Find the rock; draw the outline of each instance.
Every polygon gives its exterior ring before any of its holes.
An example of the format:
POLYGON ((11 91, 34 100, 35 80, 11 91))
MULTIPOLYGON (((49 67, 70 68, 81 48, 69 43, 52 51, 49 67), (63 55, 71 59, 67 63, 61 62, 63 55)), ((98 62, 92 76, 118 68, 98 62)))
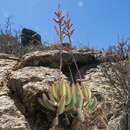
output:
MULTIPOLYGON (((20 59, 12 55, 0 54, 0 130, 26 130, 24 129, 31 130, 39 130, 48 129, 51 124, 52 120, 55 116, 55 113, 47 110, 40 105, 37 98, 41 97, 43 91, 47 91, 52 81, 59 79, 59 73, 60 75, 59 69, 60 55, 59 50, 54 50, 52 51, 38 51, 26 54, 20 59)), ((108 80, 104 78, 99 65, 97 68, 97 62, 94 52, 93 55, 90 51, 84 50, 85 51, 77 50, 73 50, 73 53, 80 68, 79 68, 84 74, 84 84, 90 87, 95 96, 97 97, 98 103, 101 103, 102 108, 106 114, 108 119, 108 123, 110 130, 120 130, 119 127, 121 127, 121 130, 126 130, 125 126, 126 119, 126 115, 119 111, 115 117, 115 113, 117 113, 117 108, 115 102, 113 102, 113 95, 110 85, 106 81, 108 80), (94 64, 93 68, 88 65, 94 64)), ((74 64, 70 53, 66 51, 63 51, 63 72, 66 73, 68 65, 71 65, 72 69, 74 64)), ((100 121, 94 125, 93 129, 99 129, 100 121)), ((62 74, 65 78, 67 77, 62 74)))
POLYGON ((128 130, 127 125, 127 117, 125 113, 123 113, 117 117, 110 120, 108 124, 109 125, 109 129, 112 130, 128 130))
MULTIPOLYGON (((16 68, 17 69, 18 69, 28 66, 45 66, 53 68, 59 68, 60 58, 60 54, 59 50, 54 50, 52 51, 38 51, 30 53, 27 54, 22 57, 21 62, 20 61, 16 68)), ((96 62, 95 56, 93 54, 86 52, 79 52, 75 50, 73 50, 73 54, 77 62, 77 63, 82 64, 89 64, 93 62, 96 62)), ((63 51, 63 68, 68 68, 68 65, 74 64, 72 59, 72 55, 68 52, 67 51, 63 51)))
POLYGON ((113 112, 111 110, 107 115, 107 119, 110 120, 112 118, 113 114, 113 112))
POLYGON ((49 119, 47 119, 49 114, 47 115, 46 116, 47 112, 43 112, 41 111, 45 111, 41 105, 39 103, 37 99, 42 96, 40 95, 49 88, 51 82, 55 80, 59 79, 59 70, 55 69, 52 69, 44 67, 25 67, 23 68, 12 72, 10 78, 8 82, 8 86, 12 92, 13 96, 17 98, 18 102, 21 102, 25 109, 20 110, 25 114, 28 119, 30 123, 31 121, 32 128, 36 128, 35 127, 39 130, 42 130, 45 126, 46 128, 49 127, 45 125, 51 125, 47 123, 51 120, 51 118, 49 119), (44 127, 43 125, 44 123, 44 127), (42 121, 39 121, 40 120, 42 121))
MULTIPOLYGON (((11 54, 0 53, 0 59, 4 59, 2 60, 8 59, 16 61, 20 59, 19 58, 11 54)), ((10 67, 10 64, 9 65, 10 67)))
MULTIPOLYGON (((17 93, 23 100, 23 102, 27 103, 28 106, 29 104, 29 102, 26 102, 30 96, 32 98, 34 97, 39 93, 44 91, 48 89, 49 85, 49 83, 57 79, 58 79, 59 75, 59 71, 55 69, 51 69, 44 67, 25 67, 23 68, 18 70, 11 73, 10 80, 8 82, 8 87, 13 91, 17 93)), ((30 102, 33 103, 33 101, 30 102)))
POLYGON ((101 71, 100 66, 97 66, 99 67, 88 69, 90 70, 86 71, 85 80, 84 84, 90 87, 91 88, 93 93, 96 97, 98 101, 98 102, 102 104, 102 108, 106 115, 108 120, 108 125, 110 130, 127 130, 127 121, 126 114, 121 112, 120 107, 119 109, 119 104, 117 104, 117 102, 114 97, 113 93, 113 89, 111 87, 108 83, 106 78, 104 76, 101 71))
POLYGON ((22 31, 21 38, 21 42, 23 46, 25 46, 31 43, 37 45, 41 44, 41 38, 40 34, 39 34, 36 32, 32 30, 25 28, 23 28, 22 31))
POLYGON ((5 54, 0 54, 0 95, 4 95, 4 93, 7 94, 9 90, 8 89, 6 85, 7 79, 8 74, 12 71, 13 67, 17 64, 17 60, 19 60, 15 57, 13 57, 9 55, 5 54))
POLYGON ((19 111, 15 105, 15 102, 7 95, 2 95, 4 96, 0 96, 0 130, 11 130, 9 129, 14 130, 23 130, 27 129, 30 130, 30 128, 28 122, 27 123, 26 119, 23 114, 19 111))
POLYGON ((7 77, 8 73, 10 73, 13 67, 17 62, 17 58, 11 57, 9 55, 5 54, 0 54, 0 130, 19 130, 19 129, 23 130, 27 129, 30 130, 30 128, 28 122, 27 123, 26 119, 19 109, 17 108, 15 103, 13 99, 10 96, 10 91, 7 86, 7 77))
POLYGON ((110 87, 110 85, 106 82, 107 80, 103 75, 100 69, 100 66, 95 67, 97 68, 92 68, 86 71, 86 75, 84 77, 86 81, 85 82, 86 85, 90 87, 95 95, 97 95, 97 99, 99 96, 100 100, 102 97, 105 99, 109 97, 111 97, 112 93, 110 87))

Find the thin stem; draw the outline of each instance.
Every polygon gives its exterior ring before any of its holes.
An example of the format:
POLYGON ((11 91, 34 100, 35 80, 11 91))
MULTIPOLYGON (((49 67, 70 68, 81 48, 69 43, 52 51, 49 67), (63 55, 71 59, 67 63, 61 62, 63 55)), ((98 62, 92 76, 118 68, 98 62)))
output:
POLYGON ((60 35, 60 47, 61 45, 60 50, 60 78, 61 76, 62 69, 63 63, 63 55, 62 57, 63 50, 62 41, 63 43, 62 38, 62 33, 61 29, 62 31, 61 25, 59 25, 60 35))
MULTIPOLYGON (((74 62, 76 69, 78 73, 80 81, 82 79, 81 74, 79 70, 79 68, 76 61, 75 57, 74 57, 72 49, 71 48, 70 52, 72 56, 72 58, 74 62)), ((68 35, 68 39, 69 39, 70 46, 72 46, 72 43, 70 35, 68 35)))
POLYGON ((72 72, 70 66, 69 67, 70 74, 71 78, 73 84, 74 82, 74 80, 72 72))

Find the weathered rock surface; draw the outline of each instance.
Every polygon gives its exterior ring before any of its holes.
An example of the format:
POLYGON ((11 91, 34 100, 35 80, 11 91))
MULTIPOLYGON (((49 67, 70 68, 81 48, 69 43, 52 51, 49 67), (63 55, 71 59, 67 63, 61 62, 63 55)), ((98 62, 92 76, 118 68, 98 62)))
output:
POLYGON ((100 69, 100 66, 96 67, 98 68, 92 68, 87 71, 84 77, 85 77, 86 82, 85 82, 92 90, 92 91, 96 93, 97 94, 98 92, 100 96, 101 95, 105 98, 106 96, 106 98, 111 96, 111 93, 110 86, 106 81, 106 79, 103 75, 100 69))
MULTIPOLYGON (((38 52, 29 53, 23 56, 21 60, 16 57, 5 54, 0 54, 0 130, 46 130, 50 125, 52 121, 53 113, 49 112, 40 105, 37 100, 41 96, 42 92, 47 90, 51 82, 59 78, 59 70, 56 68, 59 68, 59 50, 52 50, 54 51, 44 52, 36 51, 38 52)), ((92 88, 93 93, 97 97, 98 101, 102 103, 103 108, 107 114, 110 130, 120 130, 119 127, 121 127, 121 130, 127 130, 122 127, 125 121, 124 115, 123 117, 121 113, 115 115, 116 108, 113 101, 112 92, 110 86, 106 83, 106 79, 104 77, 101 72, 100 67, 94 66, 96 68, 89 67, 87 66, 96 62, 95 54, 93 54, 90 52, 78 50, 74 50, 74 55, 77 61, 78 65, 85 65, 79 69, 84 73, 85 84, 92 88)), ((73 64, 72 56, 68 52, 64 51, 63 54, 64 63, 64 67, 73 64)), ((94 128, 97 130, 99 128, 94 128)))
POLYGON ((8 82, 8 86, 12 92, 12 93, 16 98, 17 96, 17 102, 19 102, 25 107, 21 109, 21 110, 28 119, 32 128, 33 129, 35 130, 35 126, 38 130, 42 130, 45 126, 47 128, 48 122, 48 117, 44 117, 47 116, 46 113, 43 113, 41 107, 40 109, 41 105, 38 103, 37 98, 41 96, 42 92, 47 90, 49 86, 49 82, 50 83, 53 81, 58 79, 59 77, 59 71, 56 69, 52 69, 45 67, 25 67, 23 68, 12 72, 10 78, 8 82))
POLYGON ((5 54, 1 54, 0 57, 0 130, 19 130, 19 129, 23 130, 27 129, 30 130, 28 122, 27 122, 25 117, 24 116, 18 109, 15 104, 15 103, 12 98, 11 100, 10 94, 10 90, 7 87, 6 85, 7 79, 8 74, 16 63, 17 61, 15 57, 10 57, 10 56, 5 54))
MULTIPOLYGON (((49 86, 49 83, 57 79, 58 79, 59 75, 59 71, 55 69, 52 69, 44 67, 25 67, 23 68, 18 70, 11 73, 10 80, 8 82, 8 87, 15 93, 22 98, 22 100, 25 104, 29 105, 29 103, 28 101, 29 99, 31 104, 35 103, 35 101, 30 100, 36 97, 35 96, 42 92, 47 90, 49 86)), ((32 108, 31 106, 30 109, 32 108)))
MULTIPOLYGON (((60 54, 59 50, 54 50, 52 51, 48 51, 42 52, 44 51, 38 51, 24 55, 21 61, 17 66, 16 69, 18 69, 28 66, 45 66, 55 68, 59 68, 60 58, 60 54)), ((96 61, 94 54, 93 54, 89 52, 82 52, 74 50, 73 49, 73 54, 77 62, 77 63, 84 64, 89 64, 96 61)), ((63 66, 65 66, 73 64, 72 56, 69 52, 65 51, 63 51, 63 66)))
POLYGON ((11 130, 9 129, 13 130, 17 130, 21 129, 22 130, 29 129, 27 130, 31 129, 29 127, 28 121, 27 123, 26 119, 23 114, 19 111, 15 105, 15 102, 7 95, 2 95, 4 96, 0 96, 0 129, 3 130, 11 130))
POLYGON ((99 102, 102 104, 102 107, 107 116, 108 120, 108 125, 110 130, 127 130, 126 125, 127 127, 126 122, 127 122, 126 119, 126 115, 120 111, 118 111, 118 104, 115 103, 113 99, 114 99, 113 92, 113 91, 105 78, 102 72, 101 73, 101 69, 99 65, 97 68, 92 68, 87 71, 85 77, 84 75, 85 79, 85 84, 89 86, 92 90, 98 101, 99 102))
POLYGON ((109 125, 109 129, 112 130, 128 130, 127 125, 127 119, 126 114, 123 113, 121 114, 117 117, 110 120, 108 124, 109 125))
MULTIPOLYGON (((14 62, 17 62, 15 60, 19 60, 19 58, 14 56, 14 55, 2 53, 0 53, 0 59, 4 59, 3 60, 7 59, 14 60, 14 62)), ((10 64, 7 65, 10 66, 10 64)), ((3 64, 4 64, 4 63, 3 62, 3 64)))

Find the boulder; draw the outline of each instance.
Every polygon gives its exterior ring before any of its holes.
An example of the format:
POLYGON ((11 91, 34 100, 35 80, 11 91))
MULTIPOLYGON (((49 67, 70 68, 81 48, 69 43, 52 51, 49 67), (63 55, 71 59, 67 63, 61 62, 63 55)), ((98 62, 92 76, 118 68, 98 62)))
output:
MULTIPOLYGON (((17 100, 17 102, 20 102, 24 107, 25 108, 21 110, 27 118, 30 123, 31 127, 35 130, 35 128, 39 130, 43 130, 43 128, 47 129, 50 124, 48 122, 50 121, 51 123, 52 118, 50 118, 49 114, 45 109, 44 111, 43 106, 40 105, 38 101, 37 102, 38 97, 41 97, 42 93, 46 91, 49 87, 51 82, 55 80, 59 79, 59 70, 55 69, 51 69, 46 67, 25 67, 15 71, 12 71, 10 78, 8 81, 8 87, 11 91, 13 95, 17 100)), ((53 112, 52 116, 54 114, 53 112)))
POLYGON ((31 43, 37 45, 41 44, 41 38, 40 34, 39 34, 36 32, 30 29, 24 28, 23 27, 21 34, 21 42, 23 46, 26 46, 30 44, 31 43))
MULTIPOLYGON (((38 51, 30 53, 25 54, 22 58, 21 61, 22 62, 19 62, 15 69, 19 69, 27 66, 46 66, 52 68, 59 68, 60 58, 60 54, 59 50, 51 50, 53 51, 49 50, 51 51, 38 51)), ((77 62, 77 64, 81 64, 79 65, 86 64, 90 64, 94 62, 96 62, 96 60, 95 55, 89 52, 81 52, 74 50, 73 49, 73 54, 77 62)), ((63 57, 63 68, 68 68, 68 65, 70 65, 74 64, 72 57, 72 54, 71 53, 67 51, 63 51, 62 55, 63 57)))

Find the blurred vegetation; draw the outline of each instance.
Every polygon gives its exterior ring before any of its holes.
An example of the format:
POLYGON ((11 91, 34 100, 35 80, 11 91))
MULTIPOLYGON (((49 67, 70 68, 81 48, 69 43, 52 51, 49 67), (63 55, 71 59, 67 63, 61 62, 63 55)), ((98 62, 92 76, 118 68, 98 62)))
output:
POLYGON ((127 123, 127 128, 125 129, 130 129, 130 123, 129 125, 130 119, 130 62, 129 57, 130 59, 129 49, 130 45, 129 45, 127 40, 119 42, 118 43, 118 44, 108 49, 108 50, 105 54, 105 56, 103 60, 102 67, 102 71, 104 75, 104 77, 106 77, 108 83, 110 84, 112 92, 114 96, 114 101, 117 105, 118 104, 117 112, 118 114, 122 112, 123 112, 127 119, 125 120, 129 121, 127 123))
POLYGON ((6 20, 4 25, 2 25, 4 26, 0 25, 0 53, 4 53, 11 54, 18 56, 21 56, 25 54, 26 53, 38 50, 42 50, 45 49, 44 45, 41 46, 37 45, 29 44, 28 46, 24 47, 21 43, 21 34, 20 30, 13 29, 12 25, 12 21, 11 17, 8 17, 6 20))

